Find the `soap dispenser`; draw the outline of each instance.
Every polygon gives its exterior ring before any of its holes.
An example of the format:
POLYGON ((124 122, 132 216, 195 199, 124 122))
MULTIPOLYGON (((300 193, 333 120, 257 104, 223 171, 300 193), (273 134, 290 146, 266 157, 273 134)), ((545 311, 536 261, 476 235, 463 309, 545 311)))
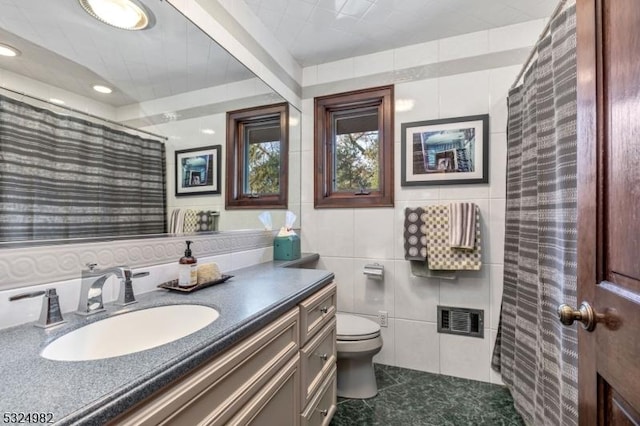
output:
POLYGON ((192 286, 197 284, 197 259, 192 256, 192 252, 190 248, 190 244, 192 244, 192 241, 186 241, 187 247, 185 251, 184 256, 179 259, 179 272, 178 285, 182 287, 187 287, 192 286))

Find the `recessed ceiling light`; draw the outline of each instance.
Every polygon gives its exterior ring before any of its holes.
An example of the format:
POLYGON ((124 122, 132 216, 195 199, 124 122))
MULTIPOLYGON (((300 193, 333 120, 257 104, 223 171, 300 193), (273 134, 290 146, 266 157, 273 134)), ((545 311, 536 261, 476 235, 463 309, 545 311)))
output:
POLYGON ((212 129, 202 129, 201 132, 205 134, 211 135, 215 134, 215 131, 212 129))
POLYGON ((11 46, 4 44, 0 44, 0 56, 14 57, 20 55, 20 51, 17 49, 11 46))
POLYGON ((153 24, 153 15, 137 0, 79 0, 79 2, 86 12, 95 18, 107 24, 121 29, 132 30, 140 30, 150 28, 153 24))
POLYGON ((51 98, 48 100, 52 103, 62 105, 66 103, 62 100, 57 98, 51 98))
POLYGON ((101 85, 94 85, 93 88, 96 91, 100 93, 107 94, 108 94, 112 93, 112 89, 108 87, 101 85))

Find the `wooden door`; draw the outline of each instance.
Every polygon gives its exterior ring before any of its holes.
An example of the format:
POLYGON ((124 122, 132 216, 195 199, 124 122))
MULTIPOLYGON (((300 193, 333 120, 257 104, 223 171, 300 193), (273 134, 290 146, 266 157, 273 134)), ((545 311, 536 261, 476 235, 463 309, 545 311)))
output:
POLYGON ((579 419, 581 425, 640 425, 640 0, 577 0, 578 111, 578 302, 589 302, 600 317, 592 332, 579 328, 579 419))

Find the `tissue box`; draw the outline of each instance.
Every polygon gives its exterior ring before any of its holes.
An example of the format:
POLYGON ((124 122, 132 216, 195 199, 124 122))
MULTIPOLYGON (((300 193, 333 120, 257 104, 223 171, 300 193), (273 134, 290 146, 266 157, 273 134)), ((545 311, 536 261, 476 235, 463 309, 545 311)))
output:
POLYGON ((300 239, 297 235, 290 235, 292 236, 276 237, 274 239, 274 260, 295 260, 301 258, 300 239))

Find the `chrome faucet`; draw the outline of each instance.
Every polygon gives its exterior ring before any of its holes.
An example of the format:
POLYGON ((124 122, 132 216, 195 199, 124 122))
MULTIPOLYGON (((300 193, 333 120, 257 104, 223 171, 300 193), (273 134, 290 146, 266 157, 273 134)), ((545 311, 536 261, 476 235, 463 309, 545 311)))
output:
MULTIPOLYGON (((81 315, 89 315, 104 311, 103 300, 103 287, 107 279, 111 276, 115 276, 121 280, 121 286, 126 286, 127 280, 130 286, 132 274, 131 269, 127 266, 121 266, 104 269, 97 269, 95 263, 90 263, 87 270, 82 270, 81 290, 79 303, 77 313, 81 315)), ((131 288, 130 295, 130 299, 134 296, 131 288)))

